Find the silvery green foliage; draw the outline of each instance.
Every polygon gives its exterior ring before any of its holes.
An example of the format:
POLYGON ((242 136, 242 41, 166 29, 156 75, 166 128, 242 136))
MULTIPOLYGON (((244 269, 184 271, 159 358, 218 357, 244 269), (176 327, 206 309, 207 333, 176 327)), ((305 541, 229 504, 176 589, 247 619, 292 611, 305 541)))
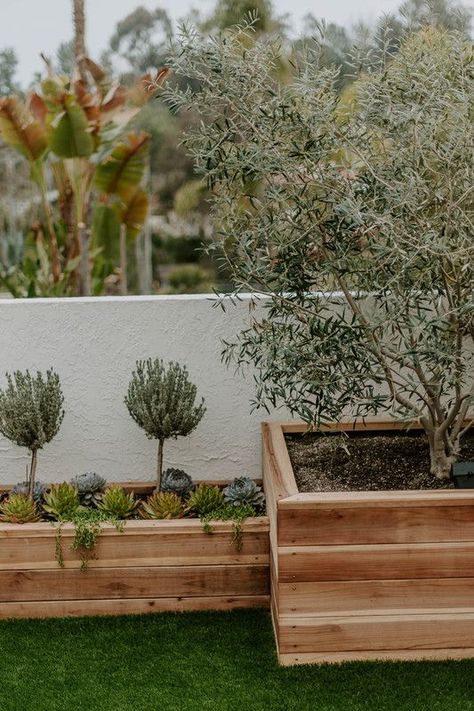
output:
POLYGON ((223 493, 225 502, 237 506, 249 505, 257 509, 261 508, 264 505, 265 499, 262 489, 251 479, 247 477, 235 478, 233 482, 223 489, 223 493))
POLYGON ((64 416, 63 404, 64 400, 59 377, 52 369, 44 374, 38 371, 36 375, 32 375, 28 370, 24 372, 16 371, 12 374, 6 373, 7 387, 0 391, 0 433, 19 446, 25 447, 32 451, 40 450, 55 437, 62 423, 64 416))
MULTIPOLYGON (((33 499, 36 504, 40 504, 44 499, 45 495, 47 491, 47 485, 39 481, 35 481, 33 487, 33 499)), ((12 487, 11 492, 13 494, 21 494, 25 496, 29 496, 29 484, 27 480, 23 482, 19 483, 12 487)))
POLYGON ((191 108, 200 117, 185 142, 213 192, 216 244, 239 292, 251 291, 268 299, 253 311, 250 325, 225 347, 225 358, 241 365, 252 363, 257 372, 257 405, 285 405, 309 423, 340 419, 348 411, 357 417, 384 411, 404 420, 419 419, 429 436, 432 473, 445 477, 457 455, 465 418, 473 401, 474 271, 474 185, 473 134, 474 59, 472 45, 461 34, 428 27, 407 37, 392 58, 383 45, 357 80, 339 96, 337 71, 320 66, 318 50, 298 58, 291 82, 276 81, 282 58, 279 40, 254 36, 247 25, 207 39, 184 27, 172 64, 176 73, 189 78, 196 90, 168 87, 165 96, 174 108, 191 108))
POLYGON ((101 501, 102 495, 107 483, 105 479, 99 475, 93 472, 87 472, 71 479, 71 484, 77 488, 79 495, 81 504, 85 506, 96 506, 101 501))
POLYGON ((191 478, 185 471, 174 468, 169 468, 163 472, 161 483, 161 490, 167 492, 175 492, 178 496, 183 497, 193 489, 193 483, 191 478))
POLYGON ((150 358, 146 360, 138 361, 130 382, 125 402, 131 416, 134 420, 145 432, 148 438, 162 440, 190 434, 199 423, 205 413, 204 400, 199 404, 195 405, 197 390, 196 386, 189 381, 187 368, 175 362, 165 364, 163 360, 150 358))

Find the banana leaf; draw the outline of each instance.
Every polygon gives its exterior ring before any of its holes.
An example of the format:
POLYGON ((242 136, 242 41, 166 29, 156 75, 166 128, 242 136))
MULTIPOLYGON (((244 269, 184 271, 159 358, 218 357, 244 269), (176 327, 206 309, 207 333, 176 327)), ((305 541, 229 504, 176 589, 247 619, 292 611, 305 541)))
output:
POLYGON ((58 156, 62 158, 67 158, 86 157, 90 156, 94 148, 94 142, 91 133, 91 129, 85 112, 73 95, 63 94, 61 101, 61 111, 55 118, 50 127, 49 144, 52 151, 58 156))
POLYGON ((145 222, 148 214, 149 204, 149 200, 147 192, 142 189, 138 189, 127 204, 123 206, 121 213, 121 222, 127 226, 127 238, 132 239, 136 238, 143 228, 145 222))
POLYGON ((43 156, 47 149, 47 139, 45 127, 39 121, 35 120, 24 104, 14 97, 7 97, 0 99, 0 137, 10 146, 16 149, 30 161, 34 162, 38 160, 43 156))
POLYGON ((97 167, 95 178, 95 185, 101 192, 107 195, 118 195, 126 204, 130 201, 135 193, 142 179, 145 170, 149 148, 149 134, 141 132, 128 134, 124 140, 114 146, 105 158, 97 167))
POLYGON ((94 249, 100 249, 104 259, 117 264, 120 256, 120 217, 117 207, 103 204, 99 204, 94 209, 92 221, 92 244, 94 249))

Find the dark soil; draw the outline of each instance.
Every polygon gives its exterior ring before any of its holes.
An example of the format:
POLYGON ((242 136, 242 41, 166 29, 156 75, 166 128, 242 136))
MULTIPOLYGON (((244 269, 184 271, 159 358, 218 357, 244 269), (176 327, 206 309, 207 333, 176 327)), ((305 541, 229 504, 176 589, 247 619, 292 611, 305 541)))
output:
MULTIPOLYGON (((397 433, 372 433, 326 434, 316 433, 287 435, 286 440, 299 492, 334 491, 363 491, 453 488, 452 480, 441 481, 430 474, 429 453, 428 445, 422 432, 397 433)), ((470 432, 464 437, 460 460, 474 461, 474 432, 470 432)))

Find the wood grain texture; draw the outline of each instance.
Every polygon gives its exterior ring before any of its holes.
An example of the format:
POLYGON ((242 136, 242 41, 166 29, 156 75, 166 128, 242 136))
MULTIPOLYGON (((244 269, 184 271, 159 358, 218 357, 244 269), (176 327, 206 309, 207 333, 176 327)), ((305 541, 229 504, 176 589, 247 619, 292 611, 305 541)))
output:
POLYGON ((250 595, 269 595, 269 572, 267 565, 221 565, 219 566, 179 566, 140 568, 108 568, 83 571, 79 570, 62 570, 0 571, 0 602, 91 599, 181 597, 198 597, 250 595))
POLYGON ((346 615, 377 615, 403 611, 412 613, 429 612, 435 609, 450 609, 455 608, 461 611, 474 610, 474 579, 461 578, 394 580, 380 580, 315 582, 279 583, 278 609, 280 615, 287 617, 315 616, 340 614, 346 615))
MULTIPOLYGON (((266 428, 264 439, 264 472, 270 515, 270 560, 277 558, 272 570, 272 614, 280 664, 326 663, 365 659, 459 659, 474 657, 474 491, 441 490, 366 492, 291 493, 281 483, 295 478, 290 463, 280 452, 282 435, 304 431, 307 427, 300 422, 266 428), (277 457, 273 443, 274 433, 278 440, 277 457)), ((327 430, 385 431, 403 429, 403 424, 380 421, 327 426, 327 430)))
POLYGON ((316 546, 280 547, 278 555, 279 561, 279 581, 284 582, 305 582, 329 580, 365 580, 398 579, 474 577, 474 543, 427 543, 403 545, 392 544, 345 546, 316 546))
POLYGON ((430 614, 403 614, 380 616, 368 616, 288 618, 280 616, 279 627, 279 644, 281 653, 334 652, 393 650, 416 650, 462 648, 472 648, 474 637, 474 613, 438 611, 430 614))
MULTIPOLYGON (((128 522, 122 534, 112 526, 103 531, 98 542, 96 559, 90 562, 90 568, 185 565, 229 565, 268 564, 268 522, 262 518, 243 523, 242 551, 237 551, 232 541, 232 524, 216 523, 213 534, 204 533, 201 522, 192 521, 194 527, 176 525, 183 522, 163 521, 151 526, 144 522, 128 522)), ((15 530, 10 532, 0 531, 0 570, 58 569, 55 557, 55 529, 48 524, 29 524, 29 530, 24 526, 12 526, 15 530)), ((79 555, 70 549, 74 534, 73 527, 67 526, 62 530, 62 546, 65 568, 80 567, 79 555)))
POLYGON ((297 495, 298 491, 282 428, 279 423, 262 423, 262 430, 263 444, 269 465, 268 472, 271 476, 269 483, 271 487, 274 501, 293 495, 297 495))
POLYGON ((373 508, 368 502, 366 506, 323 507, 319 505, 313 507, 291 508, 282 505, 278 512, 278 542, 280 546, 289 546, 359 544, 445 542, 465 542, 474 541, 474 499, 468 503, 464 498, 461 505, 454 505, 450 501, 446 505, 411 507, 393 505, 373 508))
POLYGON ((123 599, 77 600, 66 601, 14 602, 0 603, 0 619, 27 618, 70 617, 98 615, 114 615, 193 611, 204 610, 222 611, 241 608, 260 608, 269 609, 269 595, 241 596, 228 596, 221 596, 181 598, 182 597, 123 599))

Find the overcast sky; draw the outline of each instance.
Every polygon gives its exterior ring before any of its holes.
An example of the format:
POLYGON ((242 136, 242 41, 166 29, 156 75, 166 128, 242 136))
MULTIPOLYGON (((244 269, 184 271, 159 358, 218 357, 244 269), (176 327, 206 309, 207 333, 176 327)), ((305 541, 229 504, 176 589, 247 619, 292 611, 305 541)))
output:
MULTIPOLYGON (((60 42, 71 37, 71 0, 0 0, 0 48, 13 47, 17 52, 20 62, 18 77, 22 83, 28 83, 40 65, 39 54, 42 50, 48 55, 53 55, 60 42)), ((149 8, 164 7, 176 20, 186 14, 192 7, 196 7, 204 13, 214 6, 214 0, 111 0, 87 0, 88 26, 88 47, 90 55, 96 58, 105 46, 117 22, 142 3, 149 8)), ((296 26, 306 13, 311 12, 316 16, 347 25, 361 17, 372 21, 379 15, 394 9, 401 5, 401 0, 328 0, 274 0, 274 5, 278 14, 290 13, 296 26)), ((465 0, 465 4, 474 7, 474 0, 465 0)))

